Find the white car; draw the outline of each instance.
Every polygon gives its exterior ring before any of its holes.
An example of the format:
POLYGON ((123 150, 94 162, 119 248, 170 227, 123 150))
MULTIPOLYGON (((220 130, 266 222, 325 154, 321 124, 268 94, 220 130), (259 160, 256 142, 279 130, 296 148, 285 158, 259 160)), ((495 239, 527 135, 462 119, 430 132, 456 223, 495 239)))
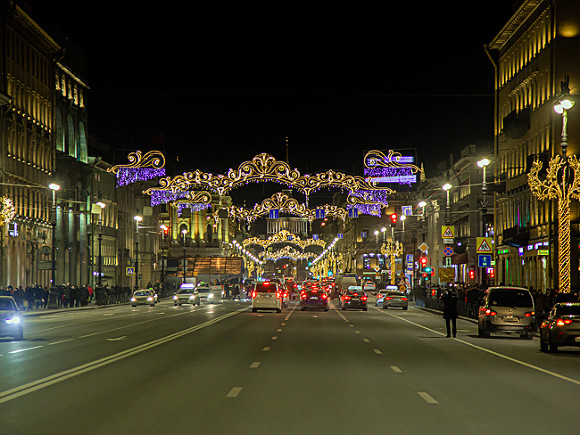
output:
POLYGON ((141 290, 135 290, 130 300, 132 307, 136 307, 138 305, 149 305, 154 307, 156 303, 155 299, 155 295, 153 291, 146 289, 141 290))
POLYGON ((265 281, 255 285, 254 289, 252 292, 252 312, 257 312, 257 310, 274 310, 280 313, 283 307, 283 291, 276 282, 265 281))
POLYGON ((8 336, 12 337, 16 340, 19 341, 23 340, 23 324, 22 317, 14 300, 11 296, 0 296, 0 336, 8 336))
POLYGON ((376 290, 376 283, 373 281, 369 280, 365 280, 364 282, 363 280, 363 290, 366 292, 372 292, 376 290))

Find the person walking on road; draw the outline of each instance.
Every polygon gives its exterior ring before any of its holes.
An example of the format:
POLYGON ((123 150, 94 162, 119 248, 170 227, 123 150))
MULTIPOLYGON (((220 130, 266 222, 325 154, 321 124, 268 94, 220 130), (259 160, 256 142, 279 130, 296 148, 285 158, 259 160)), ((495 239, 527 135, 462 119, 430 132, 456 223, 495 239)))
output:
POLYGON ((455 339, 457 332, 457 328, 456 321, 458 316, 457 303, 458 299, 453 290, 449 289, 440 297, 444 304, 443 313, 444 319, 445 317, 447 334, 446 337, 451 337, 451 332, 455 339))

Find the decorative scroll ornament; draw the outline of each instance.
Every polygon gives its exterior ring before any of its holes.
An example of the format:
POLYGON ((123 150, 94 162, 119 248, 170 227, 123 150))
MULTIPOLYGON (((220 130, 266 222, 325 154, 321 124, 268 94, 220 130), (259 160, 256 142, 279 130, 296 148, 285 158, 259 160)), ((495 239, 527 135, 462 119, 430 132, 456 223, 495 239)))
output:
POLYGON ((244 247, 252 245, 257 245, 261 246, 265 249, 273 245, 282 243, 291 244, 298 246, 303 250, 307 247, 312 246, 318 246, 324 248, 326 244, 323 240, 319 239, 318 240, 310 239, 302 240, 297 236, 286 230, 281 230, 280 232, 271 236, 267 240, 256 238, 256 237, 243 240, 242 244, 244 247))
POLYGON ((316 256, 316 254, 311 252, 301 252, 296 250, 289 246, 286 246, 281 249, 277 251, 271 252, 264 251, 258 254, 258 256, 261 260, 272 261, 276 262, 281 259, 291 259, 296 261, 301 260, 307 260, 316 256))
POLYGON ((302 175, 298 169, 291 169, 286 162, 277 160, 272 156, 266 153, 261 153, 249 161, 246 161, 239 165, 237 169, 230 169, 225 175, 208 173, 198 170, 173 177, 164 177, 159 180, 160 187, 148 189, 145 193, 149 193, 153 190, 188 190, 201 188, 216 192, 220 195, 226 194, 233 189, 246 185, 252 182, 275 182, 295 189, 308 196, 313 192, 323 188, 338 188, 353 191, 361 189, 379 189, 374 183, 366 181, 363 177, 349 175, 332 170, 317 173, 313 175, 306 174, 302 175))
POLYGON ((158 150, 149 151, 144 154, 139 150, 128 154, 129 163, 124 165, 116 165, 106 170, 115 174, 117 179, 117 188, 140 181, 145 181, 153 179, 157 177, 162 177, 166 175, 164 167, 165 165, 165 156, 158 150))
POLYGON ((543 167, 543 163, 539 159, 534 162, 528 176, 528 184, 532 193, 541 200, 554 199, 558 201, 558 241, 559 285, 561 293, 569 293, 571 289, 570 258, 570 205, 571 199, 580 200, 580 163, 575 154, 563 159, 562 155, 557 155, 549 161, 545 179, 541 179, 539 174, 543 167))
POLYGON ((13 220, 16 214, 14 206, 12 200, 6 197, 0 197, 0 226, 8 223, 13 220))

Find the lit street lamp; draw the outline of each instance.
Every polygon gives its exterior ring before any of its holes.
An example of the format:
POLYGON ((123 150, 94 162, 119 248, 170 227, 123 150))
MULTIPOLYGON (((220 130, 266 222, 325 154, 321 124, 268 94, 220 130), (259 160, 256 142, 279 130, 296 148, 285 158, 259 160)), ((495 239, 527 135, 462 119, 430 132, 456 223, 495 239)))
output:
POLYGON ((490 163, 490 159, 484 158, 477 162, 478 167, 482 168, 483 172, 482 189, 482 236, 485 237, 487 236, 486 231, 486 219, 487 207, 486 194, 487 190, 486 177, 486 168, 490 163))
POLYGON ((446 224, 449 225, 450 223, 450 196, 449 191, 452 187, 452 185, 448 183, 447 183, 442 186, 442 189, 446 191, 446 224))
POLYGON ((187 229, 183 229, 182 231, 183 239, 183 281, 185 284, 186 274, 186 239, 187 229))
POLYGON ((139 224, 143 219, 143 217, 139 215, 135 215, 134 219, 136 223, 136 247, 135 270, 135 286, 138 290, 139 286, 140 277, 139 274, 139 224))

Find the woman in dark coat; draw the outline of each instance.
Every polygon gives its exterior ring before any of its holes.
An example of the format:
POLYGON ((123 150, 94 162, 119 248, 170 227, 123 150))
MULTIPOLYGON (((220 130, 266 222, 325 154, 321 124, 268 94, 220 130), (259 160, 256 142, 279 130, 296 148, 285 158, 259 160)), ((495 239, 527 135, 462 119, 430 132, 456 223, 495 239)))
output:
POLYGON ((457 297, 454 292, 450 288, 440 297, 444 304, 443 312, 443 316, 446 322, 447 337, 451 337, 451 332, 456 338, 457 330, 456 320, 458 316, 457 305, 457 297))

